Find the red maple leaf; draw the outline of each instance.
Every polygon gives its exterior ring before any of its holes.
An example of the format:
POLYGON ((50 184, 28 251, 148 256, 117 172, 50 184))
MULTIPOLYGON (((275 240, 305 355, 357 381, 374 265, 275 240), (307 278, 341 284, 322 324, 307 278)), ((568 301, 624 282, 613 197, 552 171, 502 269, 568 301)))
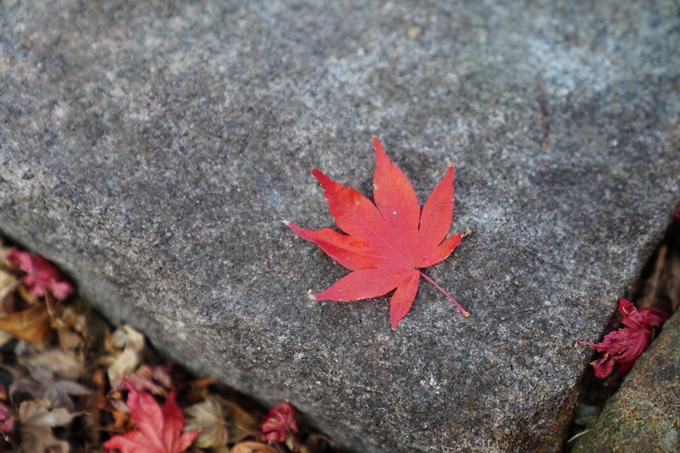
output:
POLYGON ((578 345, 587 345, 601 353, 606 353, 600 359, 591 363, 594 368, 594 373, 597 378, 603 379, 611 373, 615 364, 620 364, 619 375, 625 374, 631 368, 637 359, 646 349, 653 334, 669 317, 667 313, 655 308, 638 309, 630 302, 622 298, 619 302, 618 309, 623 316, 622 322, 623 327, 606 335, 602 342, 597 344, 584 341, 577 341, 578 345))
POLYGON ((45 289, 49 290, 58 300, 66 300, 73 292, 73 287, 55 266, 40 255, 18 250, 16 247, 13 247, 7 256, 8 261, 18 265, 21 270, 27 274, 23 278, 23 282, 29 289, 32 294, 37 297, 43 297, 45 289))
POLYGON ((266 441, 283 442, 286 440, 287 433, 297 433, 298 429, 296 421, 296 411, 289 403, 284 402, 272 408, 262 420, 261 425, 262 440, 266 441))
POLYGON ((184 415, 175 400, 175 389, 171 390, 162 408, 159 405, 151 394, 139 391, 128 381, 124 380, 125 386, 129 391, 127 403, 132 418, 137 429, 124 434, 114 436, 103 444, 105 451, 117 449, 122 453, 180 453, 185 451, 193 442, 198 435, 200 431, 193 431, 182 434, 184 426, 184 415))
POLYGON ((454 303, 464 315, 469 315, 458 303, 420 269, 434 265, 446 259, 460 243, 462 236, 458 233, 446 238, 453 219, 453 194, 454 169, 451 163, 445 175, 430 195, 421 212, 415 191, 405 175, 386 155, 378 138, 374 136, 373 140, 376 151, 376 168, 374 176, 374 193, 375 205, 358 191, 335 182, 315 168, 312 172, 323 186, 330 210, 339 228, 347 234, 341 234, 329 228, 318 230, 306 230, 286 221, 287 225, 303 239, 314 242, 326 253, 352 272, 327 289, 311 297, 320 300, 351 301, 382 296, 397 288, 390 302, 390 316, 393 330, 409 311, 415 299, 421 276, 432 283, 454 303))

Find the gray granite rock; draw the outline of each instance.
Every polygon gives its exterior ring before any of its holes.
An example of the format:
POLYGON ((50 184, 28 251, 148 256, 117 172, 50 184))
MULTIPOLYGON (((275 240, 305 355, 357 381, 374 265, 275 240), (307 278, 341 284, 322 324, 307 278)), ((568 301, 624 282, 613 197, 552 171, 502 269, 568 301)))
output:
POLYGON ((642 453, 649 452, 672 453, 680 451, 680 353, 680 313, 676 313, 665 323, 662 333, 636 363, 617 394, 609 401, 593 428, 580 439, 571 453, 610 453, 621 452, 642 453))
POLYGON ((679 111, 680 17, 673 1, 512 2, 390 2, 172 1, 2 0, 0 8, 0 229, 69 270, 84 294, 114 320, 129 322, 144 332, 159 349, 202 375, 211 375, 270 404, 286 399, 342 444, 366 452, 451 452, 560 451, 575 400, 578 380, 592 354, 587 348, 573 348, 577 339, 597 339, 639 267, 663 231, 680 192, 679 147, 668 139, 679 111), (280 222, 286 218, 310 229, 333 224, 310 167, 316 166, 343 183, 369 194, 374 163, 369 133, 379 134, 389 153, 411 179, 422 202, 452 161, 456 166, 456 231, 473 231, 450 259, 426 271, 472 314, 466 319, 432 286, 423 282, 412 310, 395 332, 390 329, 387 298, 348 304, 313 302, 304 293, 325 288, 347 272, 312 244, 302 241, 280 222), (542 148, 538 80, 544 82, 549 131, 548 145, 542 148), (572 33, 592 41, 621 61, 616 67, 588 46, 567 39, 572 33))

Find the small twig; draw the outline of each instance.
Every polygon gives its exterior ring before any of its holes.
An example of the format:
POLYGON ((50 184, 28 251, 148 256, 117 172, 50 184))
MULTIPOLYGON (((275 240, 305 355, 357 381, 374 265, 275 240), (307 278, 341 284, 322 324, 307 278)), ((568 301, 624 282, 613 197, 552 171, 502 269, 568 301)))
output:
POLYGON ((591 430, 589 429, 583 431, 582 432, 575 435, 567 441, 567 443, 571 443, 572 441, 589 432, 591 430))
POLYGON ((547 146, 547 112, 545 100, 545 94, 543 84, 540 77, 537 79, 540 96, 541 121, 542 127, 542 137, 541 146, 547 146))
POLYGON ((577 35, 569 35, 567 38, 572 41, 589 46, 591 48, 599 53, 609 61, 612 65, 617 65, 619 61, 613 58, 597 45, 591 42, 581 38, 577 35))

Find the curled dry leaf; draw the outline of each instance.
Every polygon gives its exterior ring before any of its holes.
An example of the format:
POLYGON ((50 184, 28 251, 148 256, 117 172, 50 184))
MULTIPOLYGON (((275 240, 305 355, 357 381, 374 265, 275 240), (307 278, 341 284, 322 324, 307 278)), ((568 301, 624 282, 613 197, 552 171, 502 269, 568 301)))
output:
MULTIPOLYGON (((51 323, 44 303, 40 303, 31 307, 18 311, 14 312, 3 310, 3 315, 0 319, 0 328, 16 338, 32 344, 39 343, 46 339, 51 331, 51 323)), ((12 299, 17 297, 10 293, 5 300, 12 299)))
POLYGON ((230 453, 277 453, 277 451, 272 447, 268 445, 253 441, 247 441, 236 444, 232 449, 230 453))
POLYGON ((654 308, 638 309, 630 302, 624 299, 620 299, 618 309, 623 317, 622 321, 623 327, 606 335, 602 342, 597 344, 578 340, 577 345, 587 345, 605 355, 593 363, 595 377, 602 379, 608 376, 612 371, 615 364, 620 364, 619 372, 621 375, 627 372, 647 347, 652 336, 669 317, 664 311, 654 308))
POLYGON ((62 301, 58 300, 51 293, 45 292, 45 302, 52 326, 57 332, 61 349, 70 351, 73 350, 82 350, 86 344, 85 338, 83 336, 84 330, 83 325, 85 322, 85 316, 75 312, 74 307, 65 307, 62 301))
POLYGON ((195 442, 195 446, 201 448, 212 448, 226 445, 229 439, 229 430, 225 418, 223 409, 219 399, 213 396, 209 396, 202 402, 185 409, 186 416, 190 417, 187 421, 185 427, 185 431, 200 430, 200 433, 195 442))
POLYGON ((296 420, 296 411, 289 403, 283 402, 271 409, 262 420, 261 425, 262 440, 278 442, 285 442, 289 434, 298 432, 296 420))
POLYGON ((55 438, 52 432, 52 427, 65 426, 70 424, 75 415, 70 413, 64 408, 51 409, 50 403, 46 398, 35 400, 22 402, 19 409, 18 421, 22 442, 19 452, 26 453, 40 453, 44 452, 57 453, 69 453, 69 448, 68 443, 55 438))
POLYGON ((168 396, 168 390, 172 388, 173 384, 169 373, 172 363, 166 363, 166 364, 150 366, 145 364, 141 365, 135 372, 127 376, 127 381, 140 391, 148 391, 153 394, 164 397, 168 396))
POLYGON ((130 325, 126 325, 114 333, 114 337, 120 332, 124 332, 125 344, 125 348, 121 354, 117 357, 108 369, 108 375, 111 388, 117 390, 123 378, 135 371, 141 362, 141 358, 145 345, 144 336, 135 330, 130 325))

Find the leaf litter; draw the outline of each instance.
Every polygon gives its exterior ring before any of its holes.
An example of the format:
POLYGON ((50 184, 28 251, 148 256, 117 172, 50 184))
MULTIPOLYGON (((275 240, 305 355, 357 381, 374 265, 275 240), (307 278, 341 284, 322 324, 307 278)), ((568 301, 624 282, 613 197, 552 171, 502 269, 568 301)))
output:
POLYGON ((0 234, 0 395, 0 451, 19 453, 180 453, 185 451, 193 453, 343 453, 336 443, 307 426, 291 405, 283 402, 266 413, 256 402, 218 383, 216 378, 198 379, 179 366, 160 359, 141 333, 127 325, 116 328, 110 325, 79 297, 68 277, 42 256, 8 246, 0 234))

